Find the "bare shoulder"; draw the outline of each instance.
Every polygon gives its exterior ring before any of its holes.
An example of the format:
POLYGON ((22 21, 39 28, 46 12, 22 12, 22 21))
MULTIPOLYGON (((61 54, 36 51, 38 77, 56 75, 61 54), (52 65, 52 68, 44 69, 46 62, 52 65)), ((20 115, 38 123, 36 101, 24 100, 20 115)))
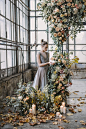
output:
POLYGON ((37 57, 41 56, 40 55, 40 51, 38 52, 37 53, 37 57))

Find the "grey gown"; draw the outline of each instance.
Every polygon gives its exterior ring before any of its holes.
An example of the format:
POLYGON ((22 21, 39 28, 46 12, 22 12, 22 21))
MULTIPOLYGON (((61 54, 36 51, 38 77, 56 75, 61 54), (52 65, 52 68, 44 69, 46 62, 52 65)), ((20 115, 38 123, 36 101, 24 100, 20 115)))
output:
MULTIPOLYGON (((36 90, 40 90, 39 89, 42 91, 45 85, 48 84, 47 75, 47 73, 49 65, 45 65, 47 66, 39 67, 38 68, 38 69, 34 79, 33 86, 36 90)), ((37 53, 41 55, 40 56, 41 63, 44 63, 49 62, 49 54, 50 53, 46 52, 46 58, 40 53, 42 52, 37 53)))

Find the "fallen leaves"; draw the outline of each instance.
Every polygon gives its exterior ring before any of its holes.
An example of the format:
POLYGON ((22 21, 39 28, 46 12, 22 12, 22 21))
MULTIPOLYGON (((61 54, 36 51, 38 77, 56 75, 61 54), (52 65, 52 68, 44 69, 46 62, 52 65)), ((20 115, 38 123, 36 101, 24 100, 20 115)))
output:
POLYGON ((82 109, 78 109, 78 112, 82 112, 82 109))
POLYGON ((69 111, 72 113, 76 113, 76 112, 73 108, 69 108, 69 111))
POLYGON ((54 123, 53 121, 53 125, 58 125, 58 122, 55 121, 54 123))
POLYGON ((72 116, 74 114, 72 113, 67 113, 67 116, 72 116))
POLYGON ((59 129, 66 129, 61 126, 58 126, 59 129))
POLYGON ((62 120, 66 123, 70 123, 70 121, 69 121, 65 119, 66 120, 62 120))
POLYGON ((79 95, 77 93, 73 92, 75 95, 79 95))

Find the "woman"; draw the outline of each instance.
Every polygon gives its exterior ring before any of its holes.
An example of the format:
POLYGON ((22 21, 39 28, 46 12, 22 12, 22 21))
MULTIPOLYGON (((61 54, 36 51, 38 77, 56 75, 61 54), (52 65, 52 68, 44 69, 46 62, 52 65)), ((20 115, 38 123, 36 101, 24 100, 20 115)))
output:
POLYGON ((49 61, 49 53, 47 51, 48 47, 48 43, 42 39, 41 42, 41 51, 37 54, 37 58, 38 68, 37 73, 36 73, 34 81, 33 86, 36 90, 40 90, 39 89, 42 91, 45 85, 48 84, 47 75, 48 68, 50 64, 55 64, 50 62, 49 61))

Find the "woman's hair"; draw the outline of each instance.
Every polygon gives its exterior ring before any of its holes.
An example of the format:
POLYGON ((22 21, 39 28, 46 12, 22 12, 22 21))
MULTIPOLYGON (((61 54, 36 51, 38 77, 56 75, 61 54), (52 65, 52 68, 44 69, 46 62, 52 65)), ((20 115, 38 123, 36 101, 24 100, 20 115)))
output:
POLYGON ((41 42, 41 46, 43 46, 49 43, 47 43, 47 42, 42 39, 41 42))

